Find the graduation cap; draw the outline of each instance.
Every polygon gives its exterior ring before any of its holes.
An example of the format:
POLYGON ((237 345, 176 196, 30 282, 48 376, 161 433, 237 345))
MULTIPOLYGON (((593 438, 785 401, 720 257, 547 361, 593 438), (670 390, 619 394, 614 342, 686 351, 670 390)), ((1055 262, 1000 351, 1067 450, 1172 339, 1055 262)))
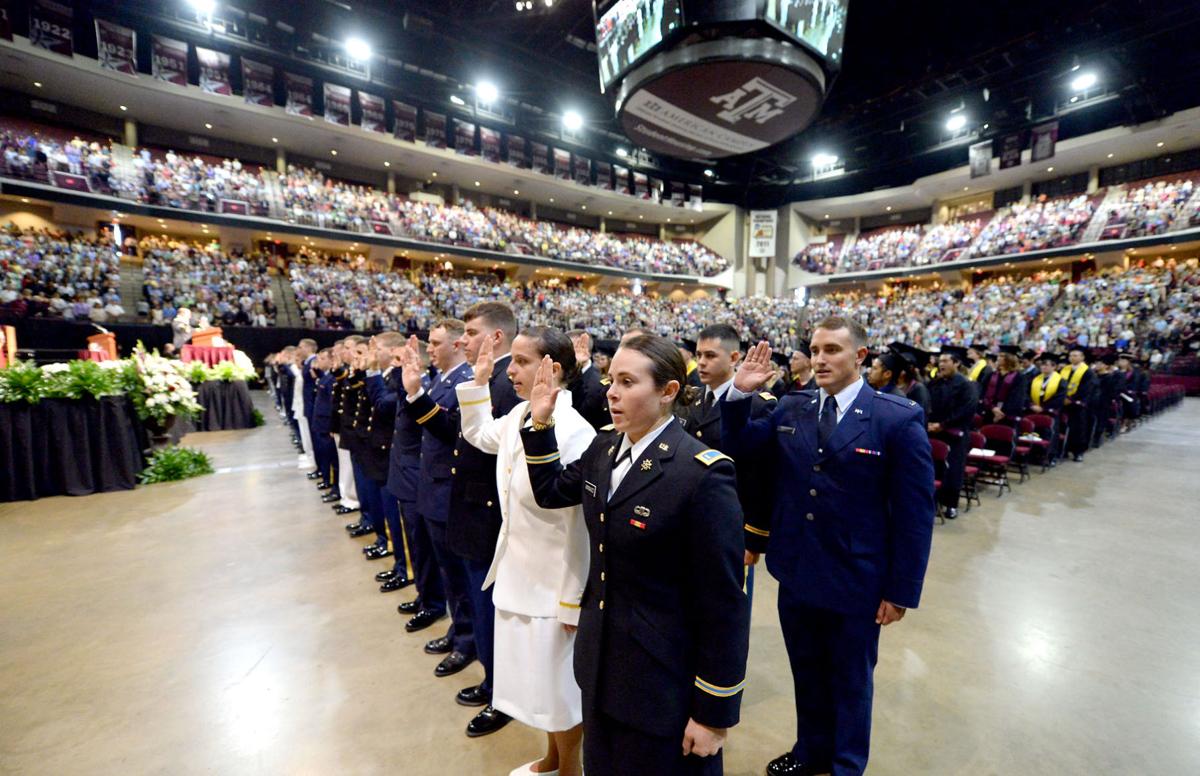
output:
POLYGON ((1115 365, 1118 358, 1116 354, 1108 353, 1101 357, 1100 360, 1103 364, 1110 366, 1115 365))
POLYGON ((1035 351, 1031 350, 1025 350, 1021 355, 1022 359, 1031 361, 1034 360, 1037 355, 1035 351))
POLYGON ((1039 363, 1048 363, 1055 364, 1059 363, 1061 359, 1059 355, 1047 351, 1038 355, 1035 360, 1039 363))
POLYGON ((789 365, 789 356, 783 352, 773 351, 771 357, 772 361, 782 367, 787 368, 789 365))
POLYGON ((950 356, 960 363, 966 362, 967 357, 967 347, 951 345, 941 345, 940 354, 950 356))
POLYGON ((1127 351, 1123 351, 1118 354, 1118 358, 1125 359, 1132 361, 1138 361, 1135 355, 1127 351))
POLYGON ((684 338, 677 341, 677 346, 685 349, 694 354, 697 348, 697 344, 695 340, 684 338))
POLYGON ((1085 361, 1091 361, 1092 359, 1090 349, 1084 346, 1078 345, 1073 345, 1068 350, 1068 354, 1071 352, 1078 351, 1082 353, 1085 361))
POLYGON ((1008 353, 1014 355, 1020 355, 1020 347, 1013 345, 1001 345, 998 349, 1000 353, 1008 353))
POLYGON ((801 340, 795 350, 800 352, 807 358, 811 358, 811 352, 809 342, 806 340, 801 340))
POLYGON ((917 367, 928 363, 931 353, 901 342, 896 341, 889 344, 888 349, 892 352, 900 356, 912 365, 917 367))
POLYGON ((888 351, 880 354, 877 357, 886 369, 897 375, 904 371, 908 363, 904 357, 897 353, 888 351))
POLYGON ((984 353, 987 351, 987 345, 980 343, 971 343, 966 346, 965 350, 976 350, 977 352, 984 353))

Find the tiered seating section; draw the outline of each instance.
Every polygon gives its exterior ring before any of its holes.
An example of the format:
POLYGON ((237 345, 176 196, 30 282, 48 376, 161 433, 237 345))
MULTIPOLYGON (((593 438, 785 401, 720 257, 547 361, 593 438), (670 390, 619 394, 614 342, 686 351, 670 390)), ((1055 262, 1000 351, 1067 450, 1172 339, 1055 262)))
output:
POLYGON ((269 326, 275 324, 277 311, 268 273, 269 262, 265 256, 223 251, 218 243, 194 244, 158 237, 148 237, 141 240, 137 246, 143 265, 143 298, 138 304, 138 315, 148 316, 153 323, 171 321, 179 308, 190 308, 194 316, 207 318, 212 324, 269 326))
POLYGON ((17 318, 43 316, 98 323, 105 323, 124 314, 120 292, 120 258, 117 248, 107 239, 55 231, 16 230, 12 228, 0 231, 0 311, 17 318))
POLYGON ((1200 216, 1197 204, 1191 201, 1196 194, 1196 182, 1194 178, 1158 179, 1139 184, 1133 184, 1121 190, 1106 202, 1103 214, 1105 225, 1100 239, 1118 239, 1161 234, 1166 232, 1179 223, 1189 226, 1197 223, 1200 216))

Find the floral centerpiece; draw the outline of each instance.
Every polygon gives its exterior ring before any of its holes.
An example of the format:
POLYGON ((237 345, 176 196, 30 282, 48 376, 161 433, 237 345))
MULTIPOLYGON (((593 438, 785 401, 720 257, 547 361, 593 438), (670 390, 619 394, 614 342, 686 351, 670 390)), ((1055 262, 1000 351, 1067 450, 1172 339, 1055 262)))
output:
POLYGON ((202 410, 190 382, 177 368, 175 362, 161 356, 156 352, 148 352, 139 341, 129 362, 135 389, 129 392, 138 414, 155 431, 166 430, 178 416, 190 419, 197 417, 202 410))

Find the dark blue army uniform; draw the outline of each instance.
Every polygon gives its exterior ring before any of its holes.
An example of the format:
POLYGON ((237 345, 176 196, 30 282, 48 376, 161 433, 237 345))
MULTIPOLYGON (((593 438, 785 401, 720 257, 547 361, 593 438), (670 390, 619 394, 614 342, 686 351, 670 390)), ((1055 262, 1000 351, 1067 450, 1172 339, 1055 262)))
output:
POLYGON ((582 692, 584 724, 584 767, 589 776, 667 776, 722 773, 721 757, 681 757, 682 738, 689 718, 713 728, 728 728, 738 723, 748 647, 749 606, 742 589, 744 547, 741 510, 737 499, 734 466, 727 456, 703 446, 672 419, 637 459, 610 498, 608 493, 623 435, 601 432, 578 460, 562 468, 553 430, 521 430, 532 487, 540 507, 558 508, 582 504, 590 542, 590 568, 583 596, 574 657, 574 673, 582 692))
POLYGON ((613 422, 607 408, 607 385, 594 364, 590 366, 576 377, 568 387, 572 397, 572 406, 589 424, 598 429, 613 422))
MULTIPOLYGON (((376 449, 376 441, 387 429, 377 430, 374 423, 375 408, 366 391, 366 370, 354 370, 346 382, 343 397, 344 412, 341 419, 339 445, 350 452, 353 475, 362 515, 359 523, 369 526, 376 536, 375 544, 384 549, 387 545, 386 523, 382 501, 382 482, 386 477, 387 452, 376 449)), ((390 429, 393 421, 389 420, 386 428, 390 429)))
MULTIPOLYGON (((446 526, 449 549, 462 559, 466 569, 476 651, 485 675, 482 688, 490 702, 493 674, 495 608, 492 599, 492 588, 482 589, 494 556, 503 520, 496 482, 497 456, 484 453, 468 443, 459 429, 455 443, 449 515, 446 526)), ((495 359, 489 382, 490 400, 493 418, 502 417, 521 402, 506 372, 511 357, 506 354, 495 359)))
POLYGON ((453 621, 449 634, 453 651, 472 659, 476 656, 466 567, 462 559, 450 550, 447 537, 447 522, 450 510, 452 479, 455 468, 454 451, 460 429, 460 413, 455 385, 473 378, 470 364, 465 362, 433 380, 430 389, 411 402, 403 400, 405 411, 423 430, 417 499, 417 510, 427 529, 453 621))
MULTIPOLYGON (((446 609, 445 594, 425 523, 419 518, 416 506, 419 478, 421 447, 423 430, 407 412, 397 411, 394 423, 386 489, 397 501, 401 529, 405 538, 413 574, 422 608, 441 613, 446 609)), ((382 387, 376 386, 374 390, 390 392, 397 397, 397 408, 405 395, 400 369, 393 369, 384 380, 381 376, 382 387)), ((396 551, 393 570, 405 578, 409 576, 404 552, 396 551)), ((431 386, 430 376, 422 376, 422 387, 427 393, 431 386)), ((389 523, 395 547, 400 533, 389 523)))
POLYGON ((819 393, 802 392, 786 396, 769 418, 749 420, 750 402, 726 396, 723 406, 723 439, 741 465, 773 460, 776 468, 772 518, 765 538, 768 571, 779 580, 779 614, 793 674, 798 720, 794 758, 814 768, 830 768, 835 775, 863 773, 868 759, 873 681, 880 627, 874 620, 882 600, 909 609, 918 605, 930 549, 934 511, 933 463, 922 410, 909 400, 877 392, 865 384, 823 444, 818 438, 819 393))
POLYGON ((331 435, 332 429, 331 422, 334 410, 333 405, 333 389, 336 377, 330 372, 322 372, 317 380, 312 413, 310 420, 314 456, 321 481, 336 489, 338 480, 336 447, 331 435))
POLYGON ((386 391, 379 375, 374 374, 372 370, 364 376, 363 392, 366 408, 366 427, 359 430, 362 442, 359 454, 363 475, 369 491, 367 499, 379 516, 372 522, 377 532, 377 545, 386 550, 390 539, 398 555, 403 555, 403 543, 400 532, 390 533, 389 523, 399 523, 398 504, 385 487, 389 471, 390 452, 397 409, 397 398, 394 393, 386 391))

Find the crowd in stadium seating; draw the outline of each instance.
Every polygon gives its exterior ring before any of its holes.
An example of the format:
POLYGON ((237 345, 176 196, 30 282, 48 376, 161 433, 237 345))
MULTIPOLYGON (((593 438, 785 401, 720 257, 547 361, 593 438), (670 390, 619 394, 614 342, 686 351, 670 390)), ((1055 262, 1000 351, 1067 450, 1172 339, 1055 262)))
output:
POLYGON ((915 252, 911 263, 915 266, 919 266, 937 263, 946 260, 945 255, 949 251, 965 249, 973 242, 989 219, 976 217, 962 220, 955 220, 926 228, 924 236, 915 252))
POLYGON ((1013 254, 1064 246, 1077 242, 1094 214, 1096 203, 1093 197, 1080 195, 1072 198, 1050 199, 1043 197, 1027 204, 1018 203, 1013 205, 1008 212, 994 219, 983 229, 969 252, 975 257, 1013 254))
POLYGON ((1168 231, 1179 219, 1189 224, 1200 212, 1200 200, 1191 201, 1195 191, 1195 182, 1191 179, 1180 179, 1173 181, 1160 180, 1126 188, 1106 204, 1107 227, 1101 238, 1112 239, 1160 234, 1168 231))
POLYGON ((905 227, 885 229, 860 235, 851 246, 844 251, 838 272, 853 272, 909 265, 922 236, 922 228, 919 224, 905 227))
POLYGON ((112 177, 112 161, 109 145, 97 141, 87 142, 78 137, 66 142, 60 142, 51 138, 0 128, 0 172, 9 177, 46 181, 52 171, 81 176, 87 179, 92 190, 104 193, 118 193, 115 188, 116 182, 112 177))
POLYGON ((250 205, 250 212, 257 215, 267 215, 271 209, 266 185, 258 171, 247 168, 239 161, 226 159, 217 164, 212 164, 198 156, 189 158, 170 151, 157 160, 148 149, 143 149, 133 159, 138 178, 145 183, 139 198, 150 203, 176 208, 216 212, 222 199, 242 201, 250 205))
POLYGON ((263 256, 224 251, 218 243, 194 244, 163 237, 145 237, 137 245, 143 264, 143 299, 138 306, 139 315, 149 315, 153 323, 170 322, 180 308, 189 308, 195 316, 204 316, 215 325, 274 325, 277 312, 268 274, 268 260, 263 256))
POLYGON ((28 229, 22 231, 11 227, 0 232, 0 310, 15 318, 42 316, 103 323, 124 314, 119 291, 120 279, 120 257, 108 238, 28 229))
POLYGON ((820 274, 832 274, 836 272, 842 246, 842 239, 828 238, 825 242, 810 243, 793 257, 793 264, 808 272, 820 274))

